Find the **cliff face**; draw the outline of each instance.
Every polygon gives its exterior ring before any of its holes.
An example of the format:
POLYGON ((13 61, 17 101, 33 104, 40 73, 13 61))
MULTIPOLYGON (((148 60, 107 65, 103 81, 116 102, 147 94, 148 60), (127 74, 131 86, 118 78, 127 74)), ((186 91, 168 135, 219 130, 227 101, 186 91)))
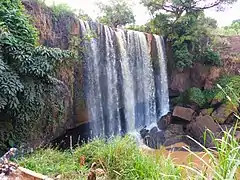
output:
POLYGON ((215 48, 219 51, 221 56, 222 66, 220 67, 213 67, 204 65, 197 63, 194 64, 192 68, 188 68, 181 72, 175 69, 171 68, 168 69, 169 75, 169 87, 171 91, 178 92, 182 92, 188 89, 188 88, 195 87, 207 89, 211 89, 216 79, 220 77, 222 74, 235 75, 240 75, 240 60, 239 62, 240 56, 240 36, 234 36, 230 37, 219 37, 219 44, 217 44, 215 48))
MULTIPOLYGON (((86 121, 87 119, 85 104, 82 93, 75 93, 80 91, 74 91, 74 89, 83 89, 82 82, 82 63, 80 58, 79 60, 72 62, 70 61, 69 65, 65 67, 61 67, 58 72, 58 77, 63 83, 59 88, 61 92, 61 97, 56 97, 58 101, 60 100, 63 107, 63 112, 60 112, 64 115, 59 116, 59 110, 53 106, 52 111, 52 115, 51 119, 55 122, 49 124, 42 121, 42 124, 35 125, 39 127, 43 127, 42 129, 38 128, 36 133, 30 135, 29 140, 31 146, 36 146, 43 143, 48 143, 49 141, 62 134, 68 129, 76 127, 77 125, 86 121)), ((26 0, 21 1, 25 7, 26 11, 31 17, 35 26, 39 31, 39 36, 40 38, 39 43, 45 46, 51 47, 55 47, 63 49, 71 49, 72 40, 74 36, 80 37, 80 25, 78 20, 72 15, 60 16, 56 17, 53 13, 51 9, 34 1, 26 0)))

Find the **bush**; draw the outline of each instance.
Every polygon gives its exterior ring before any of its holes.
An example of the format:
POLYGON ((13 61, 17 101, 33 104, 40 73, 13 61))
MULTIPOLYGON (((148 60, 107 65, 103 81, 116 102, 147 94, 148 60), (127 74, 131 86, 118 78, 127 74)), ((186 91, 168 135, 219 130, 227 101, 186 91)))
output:
POLYGON ((74 15, 74 10, 67 4, 61 3, 63 4, 59 4, 55 5, 55 4, 51 6, 52 11, 54 16, 56 17, 54 18, 59 18, 61 16, 70 15, 74 15))
POLYGON ((188 93, 188 101, 191 103, 196 103, 199 107, 203 107, 206 103, 206 100, 204 95, 200 89, 195 87, 194 87, 190 89, 189 88, 187 95, 188 93))
POLYGON ((204 95, 202 91, 198 88, 195 87, 191 88, 187 90, 186 91, 181 93, 180 96, 177 97, 173 99, 172 103, 175 105, 196 104, 201 108, 202 107, 206 104, 206 100, 204 95))
POLYGON ((176 63, 176 67, 180 69, 182 69, 186 68, 191 67, 193 62, 192 59, 193 61, 193 56, 189 53, 188 48, 186 44, 182 44, 178 46, 174 46, 174 58, 176 63))
POLYGON ((238 75, 234 75, 232 76, 223 76, 218 79, 215 84, 215 86, 213 89, 209 90, 204 90, 204 94, 207 99, 209 100, 213 99, 218 101, 219 102, 225 102, 228 100, 227 97, 228 96, 231 100, 234 105, 238 106, 239 102, 240 92, 240 76, 238 75), (222 90, 218 87, 217 86, 218 83, 220 87, 221 86, 222 90))
POLYGON ((208 49, 203 53, 203 57, 202 57, 204 61, 205 64, 213 65, 218 66, 222 65, 221 64, 220 56, 218 52, 211 50, 213 49, 208 49))

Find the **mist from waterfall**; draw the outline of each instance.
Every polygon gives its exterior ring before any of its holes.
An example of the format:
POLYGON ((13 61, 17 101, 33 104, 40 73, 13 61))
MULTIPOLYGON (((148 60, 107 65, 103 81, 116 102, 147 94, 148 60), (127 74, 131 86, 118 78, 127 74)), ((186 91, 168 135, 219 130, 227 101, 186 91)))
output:
POLYGON ((89 120, 92 126, 92 135, 108 137, 121 134, 134 132, 139 130, 145 126, 149 126, 156 123, 162 115, 165 115, 169 110, 168 90, 166 62, 163 38, 154 34, 155 49, 157 58, 155 58, 158 67, 153 68, 154 64, 150 53, 149 44, 145 34, 141 32, 133 31, 128 31, 120 29, 114 30, 112 28, 92 22, 81 22, 81 28, 83 39, 87 36, 89 32, 94 32, 95 36, 89 40, 84 40, 83 44, 85 48, 83 61, 84 61, 84 88, 89 116, 89 120))

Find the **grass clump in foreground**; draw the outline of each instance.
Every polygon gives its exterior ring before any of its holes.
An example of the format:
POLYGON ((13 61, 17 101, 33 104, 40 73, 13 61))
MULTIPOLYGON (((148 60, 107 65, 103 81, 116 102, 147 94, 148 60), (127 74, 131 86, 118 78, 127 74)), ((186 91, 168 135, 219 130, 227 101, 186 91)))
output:
POLYGON ((174 165, 171 160, 161 156, 150 156, 141 152, 134 139, 129 136, 122 138, 118 137, 106 142, 102 140, 95 140, 90 143, 77 148, 72 152, 66 151, 62 152, 54 149, 41 149, 28 156, 18 160, 18 163, 22 166, 51 177, 59 174, 63 177, 60 179, 69 179, 73 180, 78 179, 83 179, 85 180, 90 167, 93 162, 97 162, 100 168, 103 168, 106 172, 106 179, 133 180, 173 180, 181 179, 181 168, 174 165), (86 166, 81 168, 79 164, 79 159, 82 155, 86 157, 86 166))
POLYGON ((236 180, 240 179, 240 174, 239 170, 240 164, 240 159, 239 152, 240 148, 239 143, 236 139, 234 135, 236 132, 237 126, 236 126, 227 131, 224 131, 221 137, 222 138, 217 138, 215 139, 213 135, 209 132, 212 136, 214 148, 212 149, 208 149, 190 137, 189 138, 191 139, 201 147, 202 147, 208 160, 206 160, 202 157, 188 149, 185 150, 188 150, 190 154, 196 157, 201 161, 204 166, 204 168, 200 169, 194 169, 192 166, 188 165, 187 166, 183 165, 182 166, 191 172, 196 175, 197 179, 210 180, 236 180))
POLYGON ((215 150, 208 149, 203 146, 190 137, 189 137, 203 148, 207 159, 187 149, 189 151, 189 155, 197 157, 204 166, 197 169, 193 162, 186 162, 188 165, 176 165, 168 158, 158 153, 148 153, 141 151, 132 137, 128 136, 122 138, 118 137, 108 141, 107 143, 103 140, 98 139, 75 149, 73 152, 67 151, 62 152, 54 149, 41 149, 26 157, 18 160, 20 165, 35 171, 52 177, 59 174, 63 180, 67 179, 71 180, 86 179, 90 167, 93 162, 96 162, 100 168, 104 169, 106 173, 105 180, 177 180, 199 180, 232 180, 239 179, 240 175, 239 172, 240 160, 239 151, 240 147, 239 144, 233 135, 237 128, 224 132, 220 139, 214 139, 215 150), (86 157, 86 165, 81 168, 79 164, 79 160, 81 156, 86 157))

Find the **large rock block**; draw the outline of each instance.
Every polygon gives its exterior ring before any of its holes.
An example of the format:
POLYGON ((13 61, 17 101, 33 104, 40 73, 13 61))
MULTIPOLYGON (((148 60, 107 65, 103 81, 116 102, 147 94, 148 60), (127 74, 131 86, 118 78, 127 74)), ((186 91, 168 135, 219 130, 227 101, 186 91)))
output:
POLYGON ((175 117, 176 117, 180 118, 184 120, 191 121, 195 113, 195 111, 190 108, 180 107, 182 106, 176 106, 174 109, 172 116, 175 117))
POLYGON ((211 115, 215 121, 221 124, 223 124, 233 112, 237 111, 237 108, 236 110, 234 106, 229 103, 230 104, 224 104, 222 105, 214 111, 213 112, 211 115))
POLYGON ((219 126, 214 121, 212 117, 208 115, 205 116, 198 116, 195 121, 193 121, 188 125, 187 130, 190 136, 192 137, 199 142, 207 147, 211 147, 213 146, 212 142, 212 135, 216 137, 221 130, 219 126), (206 138, 204 138, 204 135, 206 131, 206 138))

